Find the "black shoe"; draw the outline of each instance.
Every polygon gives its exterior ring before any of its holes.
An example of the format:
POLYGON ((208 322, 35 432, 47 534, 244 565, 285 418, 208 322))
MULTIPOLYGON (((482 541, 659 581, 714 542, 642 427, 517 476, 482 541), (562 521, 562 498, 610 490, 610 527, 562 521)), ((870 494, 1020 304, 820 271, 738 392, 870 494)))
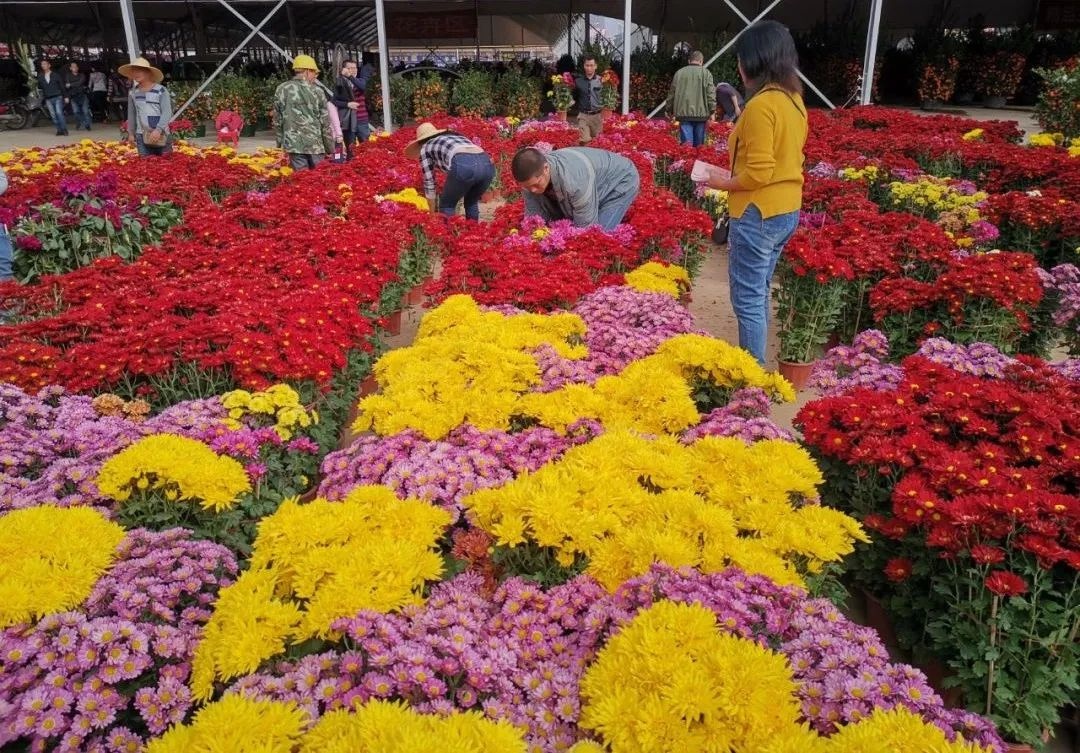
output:
POLYGON ((86 130, 89 131, 91 130, 91 126, 87 125, 89 126, 86 126, 86 130))

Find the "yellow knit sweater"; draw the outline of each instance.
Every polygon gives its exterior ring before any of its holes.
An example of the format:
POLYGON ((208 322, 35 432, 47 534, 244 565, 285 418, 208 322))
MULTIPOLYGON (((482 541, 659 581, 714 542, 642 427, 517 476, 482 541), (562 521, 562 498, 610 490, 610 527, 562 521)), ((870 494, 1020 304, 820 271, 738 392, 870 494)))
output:
POLYGON ((732 173, 740 188, 729 193, 729 212, 732 217, 740 217, 750 204, 754 204, 765 218, 799 210, 802 202, 804 148, 808 129, 805 107, 800 96, 775 87, 766 87, 749 100, 729 138, 728 147, 733 159, 732 173))

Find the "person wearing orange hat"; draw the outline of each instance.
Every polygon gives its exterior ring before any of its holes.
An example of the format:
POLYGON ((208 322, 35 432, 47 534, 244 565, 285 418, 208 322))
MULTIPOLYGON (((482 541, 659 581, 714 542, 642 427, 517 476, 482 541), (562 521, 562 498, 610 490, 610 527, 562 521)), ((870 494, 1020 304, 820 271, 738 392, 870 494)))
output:
POLYGON ((438 211, 447 216, 454 216, 459 201, 463 201, 466 219, 479 220, 479 200, 495 178, 495 166, 487 153, 467 137, 448 129, 438 129, 433 124, 426 122, 417 127, 416 138, 405 147, 405 155, 413 159, 419 158, 423 179, 423 190, 434 212, 436 207, 435 169, 440 169, 448 173, 444 188, 438 199, 438 211))
POLYGON ((296 171, 313 168, 334 152, 334 142, 328 110, 328 97, 316 85, 319 70, 315 60, 306 54, 296 55, 293 61, 294 78, 278 85, 274 97, 275 126, 278 145, 288 154, 291 168, 296 171))
POLYGON ((161 83, 163 74, 161 70, 151 65, 145 57, 138 57, 130 63, 119 67, 117 72, 133 81, 128 100, 128 112, 126 138, 133 138, 140 156, 168 154, 171 150, 169 127, 172 117, 171 95, 161 83))

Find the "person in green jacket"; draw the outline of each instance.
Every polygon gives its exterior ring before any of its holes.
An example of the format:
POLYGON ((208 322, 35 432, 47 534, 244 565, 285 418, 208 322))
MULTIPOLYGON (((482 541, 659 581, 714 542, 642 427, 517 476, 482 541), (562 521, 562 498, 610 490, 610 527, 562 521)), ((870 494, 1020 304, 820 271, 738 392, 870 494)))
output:
POLYGON ((296 55, 293 64, 295 77, 279 85, 274 96, 275 127, 278 144, 288 154, 291 168, 296 171, 313 168, 335 150, 327 106, 327 97, 316 85, 318 70, 315 60, 306 54, 296 55))
POLYGON ((675 73, 668 99, 669 110, 680 124, 680 143, 691 142, 694 147, 702 146, 705 141, 706 124, 715 118, 716 94, 714 81, 711 73, 704 65, 704 57, 702 52, 696 50, 690 53, 688 64, 675 73))

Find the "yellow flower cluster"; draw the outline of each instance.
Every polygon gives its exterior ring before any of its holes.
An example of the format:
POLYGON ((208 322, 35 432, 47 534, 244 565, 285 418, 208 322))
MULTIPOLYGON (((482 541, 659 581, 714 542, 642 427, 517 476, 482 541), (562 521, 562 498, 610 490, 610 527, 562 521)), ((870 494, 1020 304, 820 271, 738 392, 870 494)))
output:
POLYGON ((953 211, 975 205, 986 200, 988 196, 985 192, 979 191, 969 195, 962 194, 950 185, 948 180, 931 176, 921 176, 916 182, 890 182, 890 193, 893 205, 906 207, 914 210, 918 213, 927 211, 938 212, 953 211))
POLYGON ((883 174, 876 165, 867 165, 861 168, 847 167, 842 168, 837 174, 841 179, 851 181, 863 181, 872 182, 877 180, 883 174))
POLYGON ((1080 136, 1071 140, 1068 149, 1068 153, 1070 157, 1080 157, 1080 136))
POLYGON ((476 712, 453 713, 443 716, 417 713, 403 703, 375 700, 351 710, 335 710, 324 715, 309 729, 308 715, 293 702, 254 699, 238 694, 229 694, 199 710, 190 724, 175 725, 161 737, 148 742, 145 753, 366 753, 426 753, 437 750, 441 753, 525 753, 526 747, 520 730, 505 720, 491 720, 476 712))
POLYGON ((682 267, 675 265, 669 265, 656 262, 648 262, 625 274, 625 281, 627 285, 639 291, 664 293, 676 298, 689 289, 691 282, 688 272, 682 267))
POLYGON ((581 681, 582 706, 580 727, 598 732, 613 751, 760 751, 777 736, 794 726, 800 713, 791 672, 784 657, 749 640, 721 633, 716 627, 714 614, 704 606, 661 601, 641 612, 608 641, 581 681))
POLYGON ((710 214, 714 218, 722 217, 728 213, 729 203, 729 195, 727 191, 713 188, 706 188, 703 195, 705 202, 705 208, 710 214))
POLYGON ((962 139, 965 141, 973 141, 980 140, 983 136, 985 132, 983 128, 975 128, 963 134, 962 139))
POLYGON ((374 700, 352 711, 338 710, 327 713, 303 738, 298 753, 428 753, 435 750, 441 753, 525 753, 526 747, 520 730, 505 720, 491 720, 476 712, 453 713, 443 716, 419 714, 401 703, 374 700))
POLYGON ((174 147, 174 151, 190 156, 203 157, 211 155, 221 156, 231 164, 242 165, 261 177, 271 178, 280 177, 287 177, 293 173, 293 169, 286 164, 284 152, 280 149, 267 147, 260 147, 253 153, 238 152, 235 148, 222 144, 206 146, 196 146, 183 142, 179 142, 174 147))
POLYGON ((700 419, 692 394, 702 383, 721 388, 760 387, 777 400, 794 401, 794 389, 779 375, 765 372, 750 354, 725 342, 702 335, 681 335, 664 342, 652 356, 637 360, 619 374, 600 378, 594 385, 572 384, 546 394, 529 391, 540 382, 539 366, 529 352, 545 342, 566 358, 582 358, 588 351, 576 342, 585 331, 581 318, 571 314, 505 316, 495 312, 482 312, 471 298, 456 295, 425 317, 413 346, 392 351, 381 358, 373 370, 383 391, 363 398, 354 431, 373 430, 385 436, 412 428, 435 440, 465 422, 484 429, 508 429, 514 417, 530 418, 561 432, 580 418, 594 418, 609 428, 624 428, 645 433, 674 433, 688 428, 700 419))
POLYGON ((460 295, 451 297, 424 318, 412 346, 391 351, 378 360, 373 370, 382 390, 361 400, 359 415, 353 427, 356 432, 373 429, 384 436, 412 428, 435 440, 465 422, 484 429, 507 429, 520 395, 541 382, 539 367, 528 351, 546 343, 568 359, 585 357, 585 346, 573 343, 584 335, 584 322, 572 314, 505 316, 496 312, 484 312, 470 297, 460 295))
MULTIPOLYGON (((221 396, 222 404, 230 411, 224 424, 232 429, 243 428, 242 419, 249 416, 255 416, 268 422, 282 440, 289 440, 297 429, 306 428, 319 421, 317 411, 307 411, 301 402, 299 394, 294 388, 285 384, 277 384, 264 391, 252 393, 245 390, 234 390, 221 396)), ((259 425, 265 425, 260 420, 259 425)))
POLYGON ((843 726, 832 738, 822 738, 800 721, 792 674, 784 657, 752 641, 718 632, 713 612, 700 605, 660 601, 640 613, 607 643, 584 675, 581 685, 582 708, 580 725, 598 734, 604 743, 580 742, 569 753, 662 753, 666 751, 753 751, 761 753, 894 753, 901 750, 934 753, 990 753, 961 739, 950 744, 941 730, 907 710, 878 711, 856 724, 843 726))
POLYGON ((110 566, 124 534, 122 527, 108 520, 99 512, 90 508, 62 508, 42 506, 11 511, 0 518, 0 629, 21 624, 48 614, 74 608, 87 597, 98 579, 110 566))
POLYGON ((1064 137, 1062 133, 1054 133, 1043 132, 1034 134, 1029 137, 1029 146, 1034 147, 1055 147, 1063 145, 1064 141, 1064 137))
POLYGON ((560 564, 569 565, 580 555, 588 559, 587 572, 610 590, 658 562, 716 572, 732 565, 767 576, 782 584, 802 584, 800 570, 817 571, 824 562, 836 561, 853 550, 853 541, 866 539, 857 522, 840 512, 809 502, 823 478, 805 449, 784 440, 766 440, 749 445, 736 438, 706 437, 688 446, 671 437, 648 439, 621 432, 608 432, 587 444, 572 449, 560 459, 498 488, 477 491, 463 499, 477 525, 489 532, 501 546, 513 547, 528 541, 553 549, 560 564))
POLYGON ((289 499, 273 514, 260 522, 249 569, 232 585, 223 589, 194 655, 191 688, 198 699, 212 696, 214 679, 226 680, 253 672, 264 661, 282 652, 290 642, 333 637, 332 622, 365 609, 387 612, 421 602, 424 583, 441 577, 444 565, 435 545, 451 519, 447 511, 414 499, 400 500, 385 486, 364 486, 354 489, 341 503, 318 499, 306 506, 289 499))
POLYGON ((415 188, 410 187, 397 192, 374 197, 376 202, 386 201, 387 200, 412 206, 422 211, 426 212, 430 210, 430 205, 426 197, 418 193, 415 188))
POLYGON ((243 466, 233 458, 216 454, 209 446, 196 440, 172 434, 158 434, 142 438, 110 458, 101 469, 95 482, 102 494, 121 503, 129 499, 133 491, 161 490, 169 501, 198 502, 204 509, 219 512, 233 507, 240 495, 251 491, 251 485, 243 466))
POLYGON ((48 150, 38 147, 16 149, 11 151, 0 152, 0 165, 11 178, 25 177, 29 179, 49 173, 58 168, 86 173, 94 173, 104 165, 122 163, 137 157, 137 152, 133 145, 119 142, 99 142, 88 139, 83 139, 77 143, 54 148, 48 150))
MULTIPOLYGON (((18 179, 31 179, 60 168, 89 174, 94 173, 104 166, 119 164, 137 158, 137 152, 133 144, 117 141, 103 142, 84 139, 76 143, 48 149, 37 147, 0 152, 0 166, 12 177, 18 179)), ((191 156, 202 157, 217 155, 225 158, 232 164, 240 164, 260 176, 269 178, 286 176, 292 174, 292 169, 284 164, 284 153, 277 149, 260 149, 254 154, 241 153, 230 147, 222 145, 198 147, 181 142, 174 145, 174 151, 191 156)))
POLYGON ((293 753, 307 723, 307 714, 294 704, 280 701, 250 699, 242 695, 230 694, 199 710, 191 723, 174 725, 162 736, 148 742, 144 753, 293 753))

